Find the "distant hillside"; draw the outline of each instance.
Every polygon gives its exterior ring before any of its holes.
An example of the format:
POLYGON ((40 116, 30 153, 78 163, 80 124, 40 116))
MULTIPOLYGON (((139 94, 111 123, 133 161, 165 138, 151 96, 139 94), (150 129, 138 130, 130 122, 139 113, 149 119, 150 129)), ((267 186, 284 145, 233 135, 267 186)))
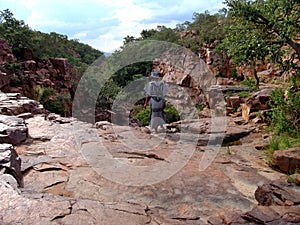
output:
POLYGON ((47 59, 51 57, 67 58, 72 65, 78 67, 91 64, 93 62, 99 57, 103 55, 103 52, 97 50, 86 44, 81 43, 77 40, 69 40, 67 36, 53 32, 49 34, 38 31, 32 30, 29 26, 25 24, 23 20, 18 20, 14 17, 13 13, 7 9, 0 12, 0 39, 6 40, 11 47, 14 55, 19 59, 21 59, 22 53, 25 49, 30 49, 33 53, 35 59, 47 59))
POLYGON ((104 56, 107 57, 111 56, 113 54, 109 52, 103 52, 104 56))

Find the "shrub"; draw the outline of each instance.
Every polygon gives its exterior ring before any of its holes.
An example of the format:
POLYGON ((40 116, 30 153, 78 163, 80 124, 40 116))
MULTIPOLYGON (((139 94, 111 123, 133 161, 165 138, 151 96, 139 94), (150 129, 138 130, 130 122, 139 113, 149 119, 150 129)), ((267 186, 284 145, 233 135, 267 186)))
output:
MULTIPOLYGON (((112 79, 109 79, 102 87, 100 90, 100 92, 97 100, 97 104, 102 107, 107 108, 111 108, 113 102, 118 94, 121 90, 121 87, 116 84, 112 79)), ((94 88, 94 90, 97 90, 97 88, 94 88)), ((99 86, 101 85, 99 84, 98 84, 99 86)), ((96 82, 95 84, 97 84, 96 82)))
POLYGON ((230 77, 234 79, 237 79, 238 78, 237 69, 235 68, 231 68, 230 71, 230 77))
POLYGON ((59 114, 63 116, 69 116, 70 112, 69 111, 68 105, 69 107, 70 100, 68 97, 68 96, 62 94, 58 94, 51 98, 49 99, 43 103, 44 107, 48 110, 55 113, 59 114))
POLYGON ((138 106, 134 106, 134 108, 132 112, 132 114, 133 118, 138 120, 142 126, 146 126, 149 125, 150 121, 150 108, 149 106, 145 109, 144 110, 142 105, 136 105, 138 106))
MULTIPOLYGON (((150 124, 150 109, 149 105, 145 110, 142 105, 135 105, 132 110, 131 113, 131 115, 133 118, 138 120, 142 126, 146 126, 150 124)), ((180 120, 180 116, 178 112, 171 104, 167 103, 166 106, 166 108, 164 110, 166 114, 166 123, 171 123, 180 120)))
POLYGON ((14 74, 13 74, 10 80, 10 84, 11 86, 16 87, 22 85, 22 81, 20 79, 18 75, 14 74))
POLYGON ((239 94, 240 97, 242 98, 246 98, 250 97, 250 92, 248 91, 241 91, 239 94))
POLYGON ((133 117, 137 115, 137 114, 143 110, 143 106, 139 104, 138 105, 134 105, 130 113, 131 116, 133 117))
POLYGON ((5 63, 3 66, 4 69, 16 72, 19 72, 21 69, 21 64, 17 62, 11 62, 9 63, 5 63))
POLYGON ((251 92, 252 91, 255 90, 257 88, 256 83, 256 81, 255 80, 248 77, 247 76, 245 80, 241 81, 241 83, 243 86, 247 86, 251 92))
POLYGON ((34 87, 34 89, 35 99, 39 102, 41 102, 42 96, 43 96, 44 88, 38 85, 39 86, 34 87))
POLYGON ((297 181, 296 175, 299 174, 300 170, 298 167, 297 169, 296 167, 295 172, 294 174, 289 174, 287 178, 287 181, 290 183, 295 183, 296 185, 297 181))
POLYGON ((290 138, 286 135, 274 135, 271 139, 269 145, 269 147, 270 149, 275 151, 276 150, 280 150, 284 149, 289 148, 291 147, 290 138))
POLYGON ((198 104, 200 105, 197 105, 197 108, 199 112, 203 110, 205 107, 206 106, 202 104, 198 104))
POLYGON ((68 116, 70 115, 69 106, 71 99, 66 95, 58 93, 57 94, 53 88, 47 87, 36 86, 35 89, 35 98, 43 105, 45 109, 49 110, 51 112, 59 114, 63 116, 68 116))
POLYGON ((271 94, 271 102, 270 104, 272 108, 272 114, 271 116, 272 120, 271 122, 272 126, 277 133, 288 133, 295 134, 299 133, 300 125, 300 92, 294 93, 290 90, 287 91, 287 99, 285 99, 284 92, 282 89, 275 89, 271 94))
POLYGON ((279 150, 283 150, 289 148, 300 146, 300 135, 292 136, 287 135, 289 134, 280 134, 276 135, 273 135, 269 142, 269 148, 265 150, 266 155, 269 161, 269 164, 272 165, 273 163, 273 155, 274 151, 279 150))
POLYGON ((166 106, 166 108, 164 110, 166 114, 166 119, 167 121, 165 122, 170 123, 175 122, 179 120, 180 120, 180 116, 178 112, 175 107, 174 108, 171 104, 167 103, 166 106))

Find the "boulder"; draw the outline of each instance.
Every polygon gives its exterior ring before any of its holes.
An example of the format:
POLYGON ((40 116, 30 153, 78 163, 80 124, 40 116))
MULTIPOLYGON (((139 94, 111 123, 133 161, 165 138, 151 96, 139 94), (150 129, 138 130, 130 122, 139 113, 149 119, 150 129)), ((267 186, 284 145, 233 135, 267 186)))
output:
POLYGON ((245 104, 249 106, 251 109, 251 111, 265 110, 270 108, 268 104, 270 100, 271 96, 271 90, 269 89, 263 89, 263 90, 256 92, 249 97, 246 101, 245 104))
POLYGON ((240 107, 241 101, 241 100, 240 96, 231 96, 227 99, 226 103, 227 105, 225 106, 229 107, 236 108, 240 107))
POLYGON ((21 51, 21 58, 25 60, 32 60, 34 59, 34 55, 32 50, 28 48, 22 48, 21 51))
POLYGON ((217 77, 217 85, 233 85, 234 83, 234 82, 231 78, 217 77))
POLYGON ((264 206, 258 206, 249 212, 245 213, 242 217, 243 218, 252 224, 264 224, 268 225, 277 224, 299 224, 300 222, 300 206, 298 205, 299 206, 285 207, 279 207, 274 206, 270 207, 264 206))
POLYGON ((255 199, 258 201, 259 205, 268 206, 288 206, 299 205, 300 203, 300 193, 295 191, 289 186, 285 183, 274 181, 276 182, 266 183, 264 184, 259 186, 255 192, 255 199))
POLYGON ((28 129, 23 119, 13 116, 0 115, 0 143, 7 143, 15 145, 17 145, 25 141, 28 136, 28 129))
POLYGON ((35 72, 36 70, 36 63, 37 65, 36 61, 32 60, 27 60, 23 62, 23 67, 24 65, 25 70, 30 70, 28 71, 35 72))
POLYGON ((252 210, 241 215, 242 218, 249 222, 256 224, 300 224, 300 193, 294 190, 291 186, 286 183, 278 181, 274 181, 269 183, 265 183, 259 186, 255 192, 255 198, 258 202, 260 204, 252 209, 252 210))
POLYGON ((0 88, 1 88, 9 84, 11 77, 9 74, 5 73, 0 71, 0 88))
POLYGON ((224 98, 226 99, 226 115, 230 115, 234 116, 231 114, 237 113, 240 108, 241 103, 241 99, 240 96, 232 96, 224 98))
POLYGON ((253 112, 268 110, 270 109, 269 102, 271 98, 271 90, 269 89, 263 89, 263 90, 256 92, 246 100, 245 104, 242 107, 242 114, 243 118, 247 121, 249 121, 249 114, 253 112))
POLYGON ((70 75, 70 64, 68 60, 69 59, 63 58, 50 58, 50 62, 52 63, 54 69, 56 69, 59 73, 60 76, 69 75, 70 75))
MULTIPOLYGON (((8 174, 14 177, 20 187, 24 186, 23 185, 23 176, 21 172, 21 160, 16 151, 14 147, 10 144, 0 144, 0 165, 1 173, 0 171, 2 181, 4 177, 2 174, 8 174)), ((12 184, 13 182, 6 179, 8 183, 12 184)))
POLYGON ((207 96, 204 95, 204 89, 209 87, 216 82, 212 73, 209 69, 207 65, 202 61, 199 62, 199 58, 191 52, 182 51, 180 48, 178 51, 173 52, 172 50, 168 51, 162 55, 160 59, 155 59, 154 64, 154 70, 159 71, 163 76, 163 81, 169 84, 169 91, 167 95, 168 100, 173 101, 172 104, 174 106, 178 109, 184 111, 183 114, 188 114, 191 112, 184 112, 188 107, 182 107, 180 102, 175 100, 185 99, 181 102, 185 102, 191 101, 195 105, 202 104, 207 106, 207 96), (178 55, 186 60, 177 60, 174 58, 174 54, 178 55), (199 77, 199 71, 201 71, 201 75, 199 77))
POLYGON ((0 109, 2 114, 9 115, 16 115, 16 116, 20 114, 27 113, 37 114, 44 113, 45 111, 43 107, 40 103, 36 101, 22 96, 18 93, 4 93, 0 92, 0 109))
POLYGON ((292 174, 295 173, 295 172, 298 167, 299 170, 300 166, 300 147, 294 147, 296 148, 292 148, 284 150, 278 150, 273 153, 273 159, 274 165, 280 169, 282 171, 286 173, 292 174))
POLYGON ((9 45, 5 40, 1 39, 0 40, 0 65, 2 65, 6 63, 15 62, 16 60, 15 56, 13 55, 9 45))

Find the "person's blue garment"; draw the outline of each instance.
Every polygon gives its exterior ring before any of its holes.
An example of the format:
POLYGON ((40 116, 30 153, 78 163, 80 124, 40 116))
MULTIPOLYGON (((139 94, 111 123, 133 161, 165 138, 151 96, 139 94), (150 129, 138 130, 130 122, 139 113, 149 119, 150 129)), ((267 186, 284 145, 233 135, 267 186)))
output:
POLYGON ((166 123, 166 115, 164 111, 165 100, 163 98, 155 97, 151 97, 149 101, 150 109, 150 126, 152 129, 156 129, 160 126, 166 123))

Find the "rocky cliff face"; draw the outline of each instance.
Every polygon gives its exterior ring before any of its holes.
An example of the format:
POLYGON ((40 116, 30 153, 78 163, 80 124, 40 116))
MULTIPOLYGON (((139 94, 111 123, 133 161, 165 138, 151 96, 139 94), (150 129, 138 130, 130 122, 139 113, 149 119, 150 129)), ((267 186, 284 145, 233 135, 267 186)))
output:
MULTIPOLYGON (((200 59, 204 61, 217 78, 218 84, 223 85, 231 85, 235 83, 231 78, 235 79, 240 80, 246 77, 254 78, 253 69, 249 66, 234 66, 231 59, 216 50, 216 47, 219 41, 215 41, 214 43, 209 44, 205 44, 196 51, 200 59)), ((261 82, 267 83, 271 81, 278 80, 286 81, 295 71, 283 71, 281 70, 273 64, 268 62, 257 62, 256 67, 257 72, 261 82)), ((181 35, 181 42, 186 38, 190 38, 196 36, 196 31, 190 30, 192 31, 184 32, 181 35)), ((300 43, 299 39, 296 41, 300 43)), ((289 53, 293 55, 293 52, 289 53)), ((297 62, 296 58, 294 61, 297 62)))
POLYGON ((9 63, 14 62, 16 61, 16 57, 12 54, 10 47, 6 41, 1 39, 0 40, 0 65, 2 65, 8 62, 9 63))
MULTIPOLYGON (((71 95, 73 92, 74 86, 76 83, 76 72, 73 66, 64 58, 51 58, 48 60, 38 60, 34 59, 34 55, 30 49, 22 49, 20 57, 23 60, 17 61, 12 53, 6 41, 0 39, 0 87, 1 91, 9 93, 14 92, 30 98, 39 98, 36 88, 53 88, 57 94, 64 95, 67 99, 71 100, 71 95)), ((71 109, 71 103, 67 108, 71 109)))

